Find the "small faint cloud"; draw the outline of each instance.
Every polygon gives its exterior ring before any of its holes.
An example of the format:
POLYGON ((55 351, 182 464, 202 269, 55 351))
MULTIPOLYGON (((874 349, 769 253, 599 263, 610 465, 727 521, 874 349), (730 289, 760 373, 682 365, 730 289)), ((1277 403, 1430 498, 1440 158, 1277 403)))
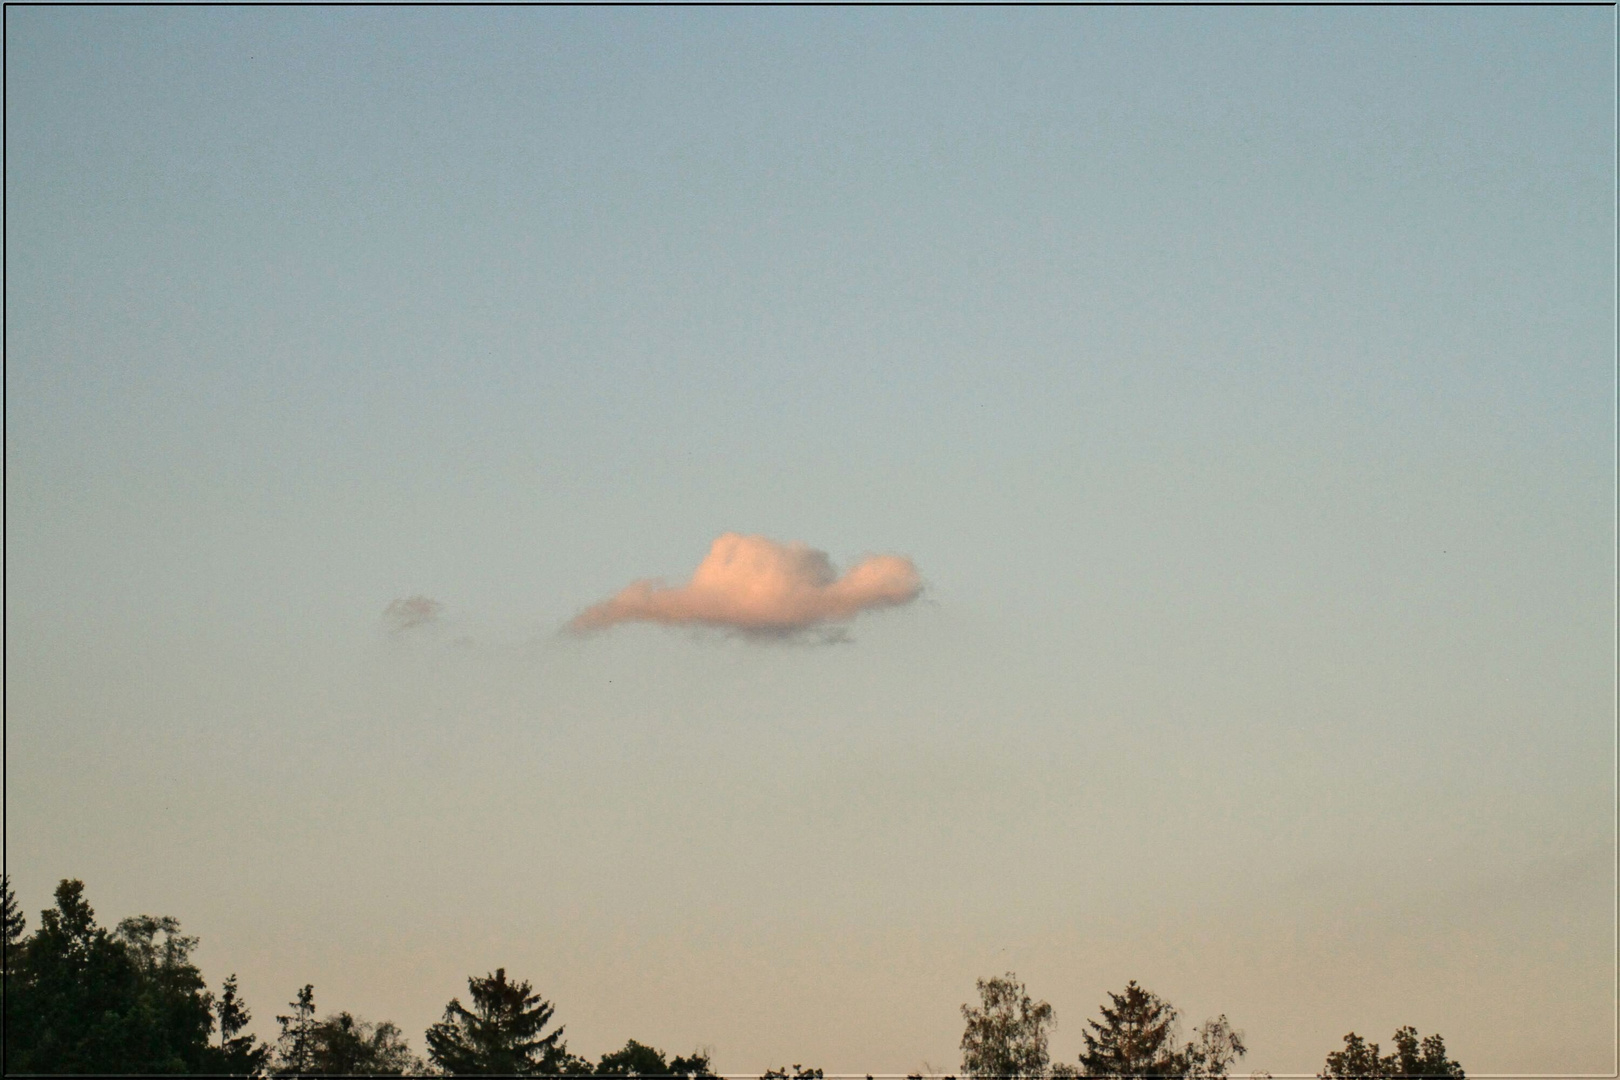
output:
POLYGON ((828 641, 844 640, 844 630, 822 625, 849 620, 865 610, 907 604, 918 597, 923 584, 911 559, 892 555, 869 555, 838 576, 826 553, 800 542, 780 543, 765 537, 726 533, 716 539, 688 584, 672 587, 655 580, 636 581, 614 596, 579 613, 567 626, 576 633, 601 630, 619 623, 640 621, 672 625, 703 625, 723 628, 758 637, 789 637, 817 628, 828 641))
POLYGON ((383 623, 392 634, 401 634, 435 623, 443 609, 443 604, 422 594, 395 599, 384 610, 383 623))

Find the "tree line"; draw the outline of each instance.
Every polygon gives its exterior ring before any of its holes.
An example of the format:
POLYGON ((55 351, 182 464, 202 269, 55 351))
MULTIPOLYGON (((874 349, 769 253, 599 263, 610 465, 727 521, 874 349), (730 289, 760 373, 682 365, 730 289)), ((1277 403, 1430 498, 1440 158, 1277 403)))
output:
MULTIPOLYGON (((31 935, 6 878, 3 887, 4 1036, 0 1072, 13 1073, 202 1073, 251 1076, 381 1075, 546 1075, 562 1077, 657 1077, 716 1080, 706 1051, 675 1057, 633 1039, 594 1062, 569 1050, 550 1004, 526 981, 509 979, 504 968, 468 979, 467 1000, 452 996, 440 1020, 424 1032, 426 1056, 417 1055, 395 1023, 366 1021, 344 1010, 318 1017, 312 984, 300 988, 276 1020, 279 1034, 269 1043, 246 1031, 253 1018, 232 973, 214 994, 190 957, 199 939, 183 934, 174 917, 134 916, 109 929, 98 925, 80 881, 63 879, 31 935)), ((969 1080, 1010 1077, 1026 1080, 1076 1080, 1081 1077, 1184 1077, 1193 1080, 1225 1080, 1247 1051, 1243 1035, 1222 1015, 1197 1026, 1183 1042, 1176 1008, 1133 981, 1103 1005, 1082 1034, 1085 1049, 1075 1063, 1051 1061, 1047 1046, 1056 1015, 1049 1003, 1033 999, 1012 972, 976 982, 980 1003, 962 1006, 961 1075, 969 1080)), ((1321 1080, 1410 1080, 1417 1077, 1465 1079, 1462 1067, 1448 1057, 1443 1039, 1405 1027, 1396 1032, 1390 1055, 1352 1032, 1322 1067, 1321 1080)), ((758 1080, 823 1080, 822 1070, 796 1065, 766 1071, 758 1080)))
MULTIPOLYGON (((1013 972, 1001 977, 976 980, 981 1003, 961 1006, 966 1028, 961 1041, 963 1074, 973 1080, 1010 1076, 1046 1080, 1075 1080, 1080 1077, 1147 1078, 1179 1077, 1188 1080, 1225 1080, 1247 1052, 1243 1032, 1232 1027, 1225 1014, 1196 1026, 1189 1041, 1179 1040, 1179 1012, 1170 1003, 1131 980, 1121 993, 1110 992, 1098 1019, 1089 1019, 1082 1037, 1084 1048, 1075 1064, 1050 1061, 1047 1038, 1056 1018, 1051 1004, 1034 1001, 1013 972)), ((1416 1080, 1466 1080, 1463 1068, 1449 1057, 1439 1034, 1420 1039, 1415 1029, 1403 1026, 1394 1035, 1395 1053, 1382 1056, 1378 1043, 1369 1043, 1353 1032, 1345 1036, 1343 1049, 1328 1054, 1319 1080, 1416 1080)), ((1255 1073, 1250 1080, 1270 1080, 1269 1074, 1255 1073)))

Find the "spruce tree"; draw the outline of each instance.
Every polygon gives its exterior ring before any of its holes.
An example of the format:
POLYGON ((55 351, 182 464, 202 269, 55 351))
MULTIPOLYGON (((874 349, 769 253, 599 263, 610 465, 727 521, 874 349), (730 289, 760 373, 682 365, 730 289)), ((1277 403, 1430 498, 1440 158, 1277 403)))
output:
POLYGON ((240 1034, 251 1021, 251 1012, 241 1000, 236 976, 233 972, 224 982, 216 1007, 220 1038, 219 1045, 215 1049, 213 1070, 230 1075, 254 1075, 263 1068, 270 1052, 270 1047, 257 1044, 256 1036, 250 1033, 245 1035, 240 1034))
MULTIPOLYGON (((10 1032, 11 1007, 13 978, 16 977, 20 986, 20 975, 14 976, 14 963, 26 924, 26 920, 20 909, 9 883, 9 876, 0 874, 0 894, 3 898, 3 905, 0 909, 0 931, 3 935, 3 965, 0 969, 0 1011, 3 1015, 3 1024, 0 1028, 0 1033, 10 1032)), ((6 1048, 10 1041, 8 1034, 0 1044, 0 1074, 6 1073, 6 1048)))
POLYGON ((288 1006, 294 1011, 289 1015, 277 1015, 276 1020, 280 1029, 276 1049, 276 1072, 282 1074, 301 1074, 311 1072, 314 1062, 314 1012, 312 984, 306 984, 288 1006))
POLYGON ((454 998, 447 1005, 442 1022, 432 1025, 425 1034, 432 1060, 449 1075, 499 1073, 525 1075, 553 1072, 552 1064, 566 1055, 561 1026, 542 1035, 554 1012, 554 1006, 532 991, 530 982, 508 982, 504 968, 485 978, 468 977, 471 1010, 454 998))
POLYGON ((1108 993, 1113 1005, 1101 1007, 1102 1021, 1088 1020, 1090 1030, 1082 1033, 1085 1049, 1079 1059, 1082 1072, 1088 1076, 1134 1077, 1173 1076, 1188 1072, 1184 1054, 1178 1053, 1174 1042, 1177 1013, 1174 1007, 1131 980, 1122 994, 1108 993))
POLYGON ((26 918, 22 913, 9 883, 9 875, 0 875, 0 895, 3 895, 3 909, 0 909, 0 923, 3 927, 4 960, 8 971, 14 948, 20 941, 26 925, 26 918))

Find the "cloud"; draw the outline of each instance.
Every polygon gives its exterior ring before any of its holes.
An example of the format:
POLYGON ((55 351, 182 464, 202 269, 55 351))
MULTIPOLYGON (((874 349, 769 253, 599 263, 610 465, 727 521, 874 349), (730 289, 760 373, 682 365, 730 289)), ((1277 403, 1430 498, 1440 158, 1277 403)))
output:
POLYGON ((399 634, 436 622, 443 608, 442 603, 422 595, 416 595, 411 597, 395 599, 388 605, 383 614, 383 621, 391 633, 399 634))
POLYGON ((906 604, 921 594, 921 580, 910 558, 882 554, 862 559, 838 577, 827 555, 800 542, 782 544, 765 537, 725 533, 717 538, 687 585, 672 587, 653 580, 635 582, 614 596, 579 613, 567 626, 575 632, 588 632, 631 621, 715 626, 761 636, 793 634, 825 623, 849 620, 864 610, 906 604))

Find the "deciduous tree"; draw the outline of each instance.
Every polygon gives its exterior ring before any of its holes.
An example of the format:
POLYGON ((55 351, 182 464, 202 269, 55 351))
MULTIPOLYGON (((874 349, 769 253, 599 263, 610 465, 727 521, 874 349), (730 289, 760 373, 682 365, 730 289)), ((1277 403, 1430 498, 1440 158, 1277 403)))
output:
POLYGON ((1196 1038, 1187 1044, 1182 1053, 1185 1074, 1195 1080, 1224 1080, 1229 1076, 1232 1065, 1247 1053, 1243 1033, 1232 1028, 1226 1017, 1223 1013, 1217 1019, 1205 1021, 1195 1032, 1196 1038))
POLYGON ((112 937, 125 947, 139 974, 137 1022, 130 1026, 131 1052, 148 1061, 180 1062, 186 1071, 200 1071, 211 1065, 209 1039, 213 1024, 213 1001, 200 972, 189 957, 199 942, 196 937, 183 934, 175 917, 142 915, 122 919, 112 937))
POLYGON ((1415 1027, 1405 1026, 1394 1035, 1395 1053, 1381 1056, 1379 1044, 1367 1042, 1353 1031, 1344 1037, 1344 1049, 1328 1054, 1323 1072, 1317 1074, 1324 1080, 1347 1080, 1351 1078, 1372 1078, 1376 1080, 1423 1077, 1465 1079, 1465 1074, 1461 1065, 1448 1057, 1443 1038, 1437 1034, 1420 1039, 1415 1027))
MULTIPOLYGON (((719 1080, 711 1070, 711 1055, 704 1051, 694 1050, 693 1054, 686 1056, 677 1056, 669 1062, 669 1070, 672 1075, 691 1078, 691 1080, 719 1080)), ((821 1073, 816 1069, 818 1078, 821 1073)))
POLYGON ((767 1070, 760 1078, 760 1080, 823 1080, 823 1070, 816 1068, 805 1069, 798 1064, 793 1064, 791 1075, 785 1066, 781 1068, 767 1070))
POLYGON ((6 1017, 7 1069, 20 1072, 141 1073, 199 1071, 206 1067, 211 1016, 210 999, 188 954, 196 940, 181 935, 175 920, 145 916, 122 923, 116 936, 98 926, 80 880, 63 880, 56 889, 56 907, 42 912, 40 929, 14 950, 6 1017))
POLYGON ((663 1051, 629 1039, 624 1048, 604 1055, 595 1068, 594 1075, 601 1076, 650 1077, 655 1076, 676 1076, 704 1080, 712 1077, 709 1055, 698 1050, 688 1057, 678 1056, 672 1060, 666 1060, 663 1051))
POLYGON ((975 981, 982 1003, 976 1008, 965 1004, 960 1008, 966 1023, 960 1046, 963 1053, 962 1072, 972 1077, 1044 1077, 1048 1066, 1048 1033, 1055 1023, 1055 1012, 1047 1002, 1034 1002, 1014 973, 1008 972, 1005 976, 975 981))
POLYGON ((330 1016, 314 1025, 311 1031, 313 1072, 322 1075, 397 1075, 423 1072, 425 1063, 411 1052, 397 1025, 387 1021, 372 1023, 355 1017, 345 1011, 330 1016))

